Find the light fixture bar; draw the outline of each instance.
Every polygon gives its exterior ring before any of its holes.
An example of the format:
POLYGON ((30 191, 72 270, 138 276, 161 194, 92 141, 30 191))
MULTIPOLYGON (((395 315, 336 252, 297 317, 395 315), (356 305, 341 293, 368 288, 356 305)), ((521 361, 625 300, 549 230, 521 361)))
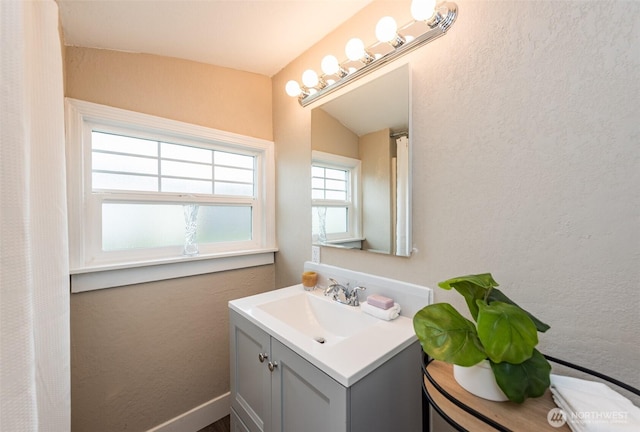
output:
POLYGON ((298 98, 299 103, 304 107, 333 92, 345 85, 362 77, 399 58, 421 46, 445 34, 457 17, 458 9, 455 3, 447 2, 443 2, 436 7, 435 14, 425 23, 429 28, 428 30, 414 39, 406 42, 395 47, 394 50, 383 56, 363 65, 362 67, 323 87, 314 92, 304 92, 298 98))

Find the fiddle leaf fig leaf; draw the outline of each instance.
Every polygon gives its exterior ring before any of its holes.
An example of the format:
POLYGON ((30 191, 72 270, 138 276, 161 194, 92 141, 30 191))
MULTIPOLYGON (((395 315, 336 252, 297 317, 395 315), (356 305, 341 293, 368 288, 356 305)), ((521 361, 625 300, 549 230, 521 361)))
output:
POLYGON ((478 309, 476 301, 484 298, 489 290, 499 285, 498 284, 489 272, 484 274, 470 275, 454 278, 438 283, 439 287, 448 290, 453 288, 457 291, 464 297, 473 319, 477 321, 478 309))
POLYGON ((519 364, 531 357, 534 349, 538 342, 536 326, 526 313, 516 306, 503 302, 495 301, 488 305, 482 300, 477 301, 479 309, 477 322, 478 336, 490 360, 496 363, 507 362, 515 364, 519 364))
POLYGON ((550 326, 541 321, 527 311, 523 309, 510 299, 503 293, 499 289, 493 288, 488 297, 488 303, 490 304, 494 301, 498 301, 506 303, 511 304, 518 307, 524 311, 534 323, 538 331, 543 333, 547 331, 550 327, 550 326))
POLYGON ((463 366, 471 366, 485 359, 486 355, 478 337, 474 323, 464 317, 450 305, 445 303, 439 303, 427 306, 416 313, 413 319, 414 330, 425 352, 434 359, 463 366))
POLYGON ((507 362, 497 363, 490 361, 491 366, 498 385, 510 400, 517 403, 522 403, 526 398, 530 397, 535 398, 543 395, 550 384, 550 376, 551 366, 542 354, 534 348, 532 357, 519 364, 512 364, 507 362))
POLYGON ((470 275, 452 278, 442 282, 438 283, 441 288, 449 290, 453 287, 460 282, 468 282, 478 286, 486 289, 498 286, 500 285, 491 277, 493 276, 489 273, 483 273, 485 274, 470 275))

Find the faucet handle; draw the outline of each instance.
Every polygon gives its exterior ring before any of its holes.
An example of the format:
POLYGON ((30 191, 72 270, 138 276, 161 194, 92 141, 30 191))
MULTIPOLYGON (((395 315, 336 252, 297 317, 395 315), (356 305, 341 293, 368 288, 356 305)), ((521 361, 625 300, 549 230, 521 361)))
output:
POLYGON ((324 295, 327 296, 332 292, 334 292, 334 298, 336 293, 335 292, 336 288, 340 286, 340 285, 335 279, 331 278, 329 278, 329 283, 327 287, 324 292, 324 295))
POLYGON ((352 289, 351 294, 351 304, 354 306, 359 306, 359 302, 358 291, 362 291, 366 290, 366 287, 362 286, 357 286, 352 289))

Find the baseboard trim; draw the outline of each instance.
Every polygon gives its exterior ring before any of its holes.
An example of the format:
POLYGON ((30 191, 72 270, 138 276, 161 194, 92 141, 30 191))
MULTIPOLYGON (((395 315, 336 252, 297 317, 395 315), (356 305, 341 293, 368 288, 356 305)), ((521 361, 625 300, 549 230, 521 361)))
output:
POLYGON ((195 432, 213 423, 230 414, 230 392, 224 394, 190 410, 162 424, 151 429, 146 432, 195 432))

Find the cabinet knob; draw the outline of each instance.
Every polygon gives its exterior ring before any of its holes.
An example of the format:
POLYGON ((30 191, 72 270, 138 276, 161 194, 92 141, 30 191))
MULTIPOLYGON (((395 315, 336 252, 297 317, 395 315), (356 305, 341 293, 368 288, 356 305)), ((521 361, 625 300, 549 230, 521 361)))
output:
POLYGON ((276 369, 278 365, 277 362, 273 361, 275 362, 269 362, 268 365, 268 369, 272 372, 276 369))
POLYGON ((259 353, 258 358, 260 362, 261 363, 262 363, 268 358, 268 354, 266 353, 259 353))

